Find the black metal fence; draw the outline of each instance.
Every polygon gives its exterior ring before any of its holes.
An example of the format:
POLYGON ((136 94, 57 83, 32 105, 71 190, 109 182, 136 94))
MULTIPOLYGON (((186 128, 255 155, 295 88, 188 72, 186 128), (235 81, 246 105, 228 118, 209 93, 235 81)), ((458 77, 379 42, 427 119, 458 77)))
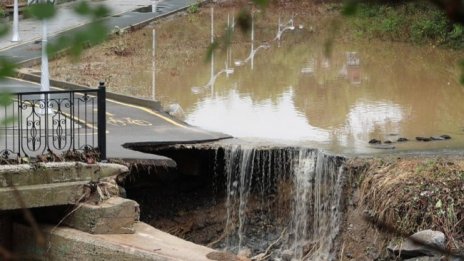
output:
POLYGON ((106 96, 104 83, 100 83, 99 89, 91 90, 32 92, 15 93, 11 95, 11 103, 0 108, 0 156, 4 159, 12 159, 26 157, 36 157, 48 154, 58 155, 69 152, 95 152, 99 159, 106 160, 106 107, 105 100, 106 96))

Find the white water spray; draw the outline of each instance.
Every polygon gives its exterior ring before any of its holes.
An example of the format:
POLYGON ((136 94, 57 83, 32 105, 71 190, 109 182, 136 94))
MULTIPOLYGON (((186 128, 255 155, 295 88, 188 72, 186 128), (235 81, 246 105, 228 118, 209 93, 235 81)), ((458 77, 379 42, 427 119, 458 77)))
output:
POLYGON ((338 158, 326 155, 316 150, 303 148, 299 149, 291 148, 267 148, 238 145, 233 145, 225 149, 225 170, 227 195, 226 199, 227 215, 226 231, 227 235, 225 244, 226 250, 238 252, 244 247, 257 251, 267 248, 267 245, 279 238, 278 249, 271 254, 277 259, 282 251, 291 252, 293 257, 297 260, 333 260, 334 238, 338 234, 340 219, 340 199, 343 181, 343 175, 338 158))

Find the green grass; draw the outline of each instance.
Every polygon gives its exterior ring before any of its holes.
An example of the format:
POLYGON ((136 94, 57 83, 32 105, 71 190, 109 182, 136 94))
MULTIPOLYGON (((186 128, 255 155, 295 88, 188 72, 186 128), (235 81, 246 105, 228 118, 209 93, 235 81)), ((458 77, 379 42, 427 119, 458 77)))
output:
POLYGON ((464 47, 464 28, 460 25, 454 25, 450 23, 442 12, 430 4, 417 2, 415 3, 409 2, 394 5, 374 3, 358 4, 356 13, 349 20, 349 26, 353 30, 356 36, 363 38, 376 38, 384 40, 407 42, 412 42, 418 44, 428 44, 439 45, 452 48, 459 49, 464 47))
POLYGON ((196 13, 199 11, 199 4, 197 3, 195 4, 194 4, 188 7, 187 12, 187 13, 191 14, 195 14, 196 13))

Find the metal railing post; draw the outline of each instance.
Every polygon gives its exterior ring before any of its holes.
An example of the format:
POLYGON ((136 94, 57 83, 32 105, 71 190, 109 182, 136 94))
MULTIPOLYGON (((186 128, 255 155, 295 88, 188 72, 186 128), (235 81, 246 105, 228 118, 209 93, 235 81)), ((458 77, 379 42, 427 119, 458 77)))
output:
POLYGON ((98 88, 98 97, 97 101, 98 113, 98 146, 100 153, 100 160, 106 160, 106 95, 105 84, 104 82, 100 82, 98 88))

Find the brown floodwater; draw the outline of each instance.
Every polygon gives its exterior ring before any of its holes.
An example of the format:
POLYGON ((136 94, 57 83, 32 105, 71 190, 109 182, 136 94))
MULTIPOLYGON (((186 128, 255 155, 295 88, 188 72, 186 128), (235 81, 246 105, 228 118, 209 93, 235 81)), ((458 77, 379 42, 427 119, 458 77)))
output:
MULTIPOLYGON (((166 47, 166 41, 174 36, 176 42, 171 59, 161 51, 156 55, 160 61, 156 76, 156 88, 155 95, 164 105, 179 104, 183 110, 185 122, 205 129, 227 133, 235 137, 254 140, 278 142, 322 147, 336 153, 369 153, 386 151, 369 145, 369 139, 389 140, 394 142, 401 137, 408 138, 408 142, 392 144, 397 151, 422 150, 460 150, 464 148, 464 88, 459 82, 460 70, 458 64, 464 53, 427 46, 414 46, 407 44, 360 40, 335 40, 329 58, 324 55, 324 41, 327 31, 311 17, 296 16, 294 20, 294 30, 287 30, 282 34, 280 43, 272 40, 277 32, 277 12, 268 12, 264 19, 256 19, 254 50, 261 46, 255 53, 254 59, 246 60, 252 50, 250 35, 236 34, 238 39, 231 44, 229 53, 219 49, 215 54, 213 70, 210 63, 203 61, 210 39, 209 34, 210 22, 209 9, 203 9, 197 16, 185 16, 157 24, 158 38, 160 48, 166 47), (416 136, 428 137, 449 134, 452 140, 424 142, 415 141, 416 136), (193 47, 195 51, 183 53, 193 47), (175 56, 176 52, 181 53, 183 57, 175 56)), ((151 54, 151 28, 146 28, 144 33, 145 49, 142 62, 143 70, 133 70, 125 76, 136 86, 128 94, 150 97, 152 83, 151 62, 149 58, 151 54)), ((215 16, 215 35, 221 34, 227 21, 227 12, 223 11, 215 16)), ((288 22, 292 15, 282 11, 280 15, 282 23, 288 22)), ((343 30, 335 34, 343 35, 343 30)))

